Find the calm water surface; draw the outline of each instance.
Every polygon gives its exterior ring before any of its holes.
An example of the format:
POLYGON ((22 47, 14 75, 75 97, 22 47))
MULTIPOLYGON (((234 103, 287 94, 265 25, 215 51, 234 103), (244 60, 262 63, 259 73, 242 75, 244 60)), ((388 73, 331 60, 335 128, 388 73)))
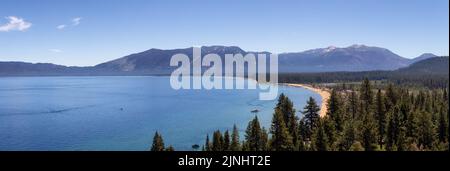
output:
MULTIPOLYGON (((233 124, 237 124, 242 134, 247 124, 254 116, 250 110, 259 109, 258 116, 263 126, 269 128, 273 110, 277 101, 258 101, 258 90, 173 90, 170 86, 169 77, 6 77, 0 79, 0 150, 148 150, 151 144, 152 138, 156 130, 162 133, 166 145, 171 144, 178 150, 191 150, 192 144, 203 144, 206 134, 218 129, 222 130, 231 129, 233 124)), ((293 101, 296 109, 302 109, 308 97, 312 96, 320 103, 320 95, 302 88, 280 86, 279 91, 288 95, 293 101)))

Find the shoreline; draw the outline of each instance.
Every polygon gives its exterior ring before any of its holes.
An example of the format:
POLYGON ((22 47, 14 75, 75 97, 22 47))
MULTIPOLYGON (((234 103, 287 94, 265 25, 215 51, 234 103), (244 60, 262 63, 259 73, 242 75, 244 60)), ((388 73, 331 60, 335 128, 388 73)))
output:
POLYGON ((320 117, 324 117, 326 114, 328 110, 328 109, 326 104, 330 97, 330 92, 324 89, 318 88, 316 88, 310 85, 306 84, 288 83, 286 83, 282 85, 285 85, 295 87, 301 87, 312 91, 320 95, 321 97, 321 102, 320 109, 319 113, 320 117))

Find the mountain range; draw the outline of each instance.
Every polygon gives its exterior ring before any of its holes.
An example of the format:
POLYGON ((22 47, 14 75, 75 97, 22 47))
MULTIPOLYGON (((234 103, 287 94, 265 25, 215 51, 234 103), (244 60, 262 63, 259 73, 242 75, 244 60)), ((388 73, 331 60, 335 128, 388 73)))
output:
MULTIPOLYGON (((406 67, 416 62, 437 56, 433 54, 426 53, 418 57, 410 59, 398 55, 387 49, 378 47, 374 47, 363 45, 354 45, 341 48, 332 46, 325 48, 314 49, 301 52, 287 53, 283 53, 279 54, 279 73, 296 72, 323 72, 346 71, 394 70, 406 67)), ((160 49, 150 49, 146 51, 129 55, 93 66, 87 67, 70 67, 46 63, 37 63, 35 64, 23 62, 0 62, 0 75, 6 76, 13 75, 145 75, 170 74, 175 67, 170 67, 169 63, 172 56, 180 53, 185 54, 192 59, 193 48, 164 50, 160 49)), ((254 52, 246 51, 236 46, 201 46, 202 55, 213 53, 220 55, 223 62, 225 54, 235 54, 239 53, 244 55, 249 53, 260 54, 258 53, 271 54, 268 52, 254 52)))

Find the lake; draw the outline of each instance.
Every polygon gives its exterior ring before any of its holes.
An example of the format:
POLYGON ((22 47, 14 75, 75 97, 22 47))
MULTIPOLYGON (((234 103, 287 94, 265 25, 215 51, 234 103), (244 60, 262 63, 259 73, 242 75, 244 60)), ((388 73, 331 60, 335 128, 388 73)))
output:
MULTIPOLYGON (((149 150, 155 130, 162 134, 166 145, 173 145, 176 150, 190 150, 193 144, 203 145, 207 134, 211 135, 214 130, 232 130, 233 123, 237 125, 242 138, 247 124, 256 114, 250 112, 255 109, 260 110, 257 114, 263 127, 269 128, 276 100, 262 101, 258 99, 259 90, 175 90, 170 87, 169 77, 136 76, 110 77, 0 77, 0 150, 133 150, 149 150)), ((302 88, 279 86, 279 93, 283 92, 294 102, 294 106, 298 111, 304 107, 307 99, 311 96, 321 103, 320 95, 302 88)))

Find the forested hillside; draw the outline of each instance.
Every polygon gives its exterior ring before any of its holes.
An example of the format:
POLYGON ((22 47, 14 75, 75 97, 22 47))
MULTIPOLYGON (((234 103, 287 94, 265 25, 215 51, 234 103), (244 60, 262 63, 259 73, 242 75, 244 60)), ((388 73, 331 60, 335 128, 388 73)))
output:
MULTIPOLYGON (((383 89, 375 89, 370 81, 365 79, 358 88, 338 89, 331 90, 331 96, 327 103, 328 109, 326 117, 320 117, 318 105, 314 99, 310 97, 305 107, 294 106, 291 100, 286 96, 281 94, 274 109, 271 127, 267 129, 259 123, 257 115, 249 123, 245 131, 244 140, 240 141, 238 128, 234 126, 231 135, 227 129, 222 135, 220 130, 213 132, 211 140, 207 134, 202 150, 209 151, 345 151, 448 151, 449 132, 448 89, 418 90, 401 87, 390 84, 383 89)), ((161 137, 156 137, 152 149, 164 149, 161 137), (154 148, 155 144, 160 146, 154 148)))

